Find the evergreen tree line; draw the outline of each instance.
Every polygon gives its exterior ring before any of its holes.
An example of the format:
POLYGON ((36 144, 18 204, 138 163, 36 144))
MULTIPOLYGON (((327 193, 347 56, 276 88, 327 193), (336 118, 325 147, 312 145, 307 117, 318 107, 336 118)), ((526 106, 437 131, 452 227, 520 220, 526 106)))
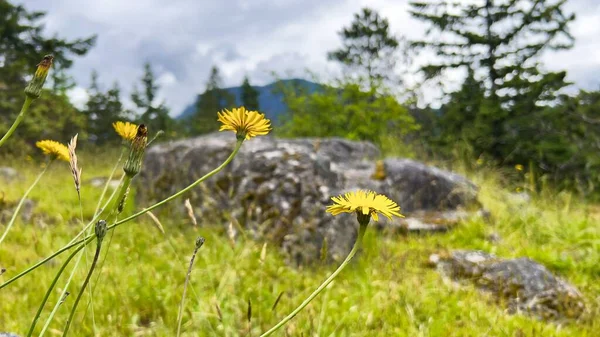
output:
MULTIPOLYGON (((572 48, 574 41, 569 29, 576 17, 565 10, 566 0, 483 0, 475 2, 440 1, 411 1, 410 14, 427 25, 426 37, 414 42, 392 32, 389 20, 373 9, 365 8, 354 15, 350 23, 339 31, 341 46, 326 55, 343 70, 338 78, 325 80, 314 77, 319 87, 310 88, 294 83, 277 87, 289 112, 281 118, 276 134, 280 136, 340 137, 372 141, 388 153, 409 156, 416 152, 438 158, 463 161, 468 164, 482 161, 497 166, 524 165, 535 179, 550 181, 556 186, 574 188, 588 194, 600 181, 598 152, 600 144, 600 91, 581 91, 574 95, 566 95, 564 89, 569 86, 565 71, 547 71, 541 60, 541 54, 572 48), (436 109, 419 104, 420 86, 410 86, 402 81, 415 60, 425 53, 436 55, 418 71, 423 83, 438 84, 444 104, 436 109), (447 92, 443 85, 448 71, 459 71, 466 75, 458 90, 447 92)), ((12 139, 15 144, 3 148, 19 151, 41 138, 78 133, 93 143, 100 144, 117 141, 110 123, 116 120, 127 120, 148 125, 151 130, 164 130, 166 139, 202 134, 218 129, 215 112, 240 104, 224 87, 218 67, 213 65, 204 89, 199 92, 193 114, 186 120, 174 120, 164 101, 159 100, 160 88, 149 63, 145 65, 144 74, 130 96, 131 107, 126 109, 118 83, 103 89, 95 72, 88 90, 89 100, 81 112, 71 105, 65 93, 75 84, 66 74, 76 57, 84 55, 94 46, 95 36, 72 40, 45 37, 41 23, 44 13, 27 11, 24 7, 0 0, 0 130, 4 130, 18 113, 27 76, 43 51, 54 55, 56 62, 48 88, 12 139)), ((241 86, 241 104, 252 110, 260 110, 258 93, 246 76, 241 86)))

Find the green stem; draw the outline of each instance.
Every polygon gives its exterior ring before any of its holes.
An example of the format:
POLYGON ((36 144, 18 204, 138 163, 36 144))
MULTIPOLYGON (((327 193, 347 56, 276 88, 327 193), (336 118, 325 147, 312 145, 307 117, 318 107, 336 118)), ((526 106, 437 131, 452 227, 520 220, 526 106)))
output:
MULTIPOLYGON (((126 218, 116 222, 108 227, 107 230, 111 230, 116 227, 122 224, 132 220, 176 198, 193 188, 200 183, 211 177, 220 171, 231 162, 238 152, 244 140, 238 140, 233 151, 227 159, 218 167, 204 176, 200 178, 182 190, 167 198, 126 218)), ((41 266, 50 260, 77 245, 93 237, 93 235, 89 235, 84 238, 70 243, 39 262, 0 285, 0 290, 13 282, 41 266)), ((99 219, 99 216, 95 216, 94 220, 99 219)))
MULTIPOLYGON (((99 219, 100 214, 96 214, 90 223, 75 236, 67 245, 63 247, 44 259, 8 280, 4 283, 0 285, 0 290, 5 287, 29 273, 59 255, 75 246, 80 244, 94 236, 91 234, 82 239, 75 241, 79 237, 99 219)), ((112 203, 116 194, 119 190, 115 190, 109 200, 105 204, 104 210, 112 203)))
POLYGON ((50 166, 54 160, 51 160, 41 172, 32 184, 25 193, 19 202, 9 222, 5 231, 0 239, 0 245, 5 238, 13 225, 22 206, 23 206, 24 202, 29 194, 37 184, 50 166))
POLYGON ((63 332, 63 337, 67 335, 69 329, 77 307, 93 273, 99 257, 102 245, 102 237, 98 237, 96 250, 92 264, 88 273, 81 288, 75 301, 68 319, 67 320, 66 326, 63 332))
MULTIPOLYGON (((67 292, 67 285, 63 290, 58 301, 50 314, 38 337, 42 337, 44 335, 48 328, 50 323, 58 310, 58 309, 64 302, 69 294, 67 292)), ((74 269, 68 281, 68 283, 69 283, 76 269, 76 267, 74 267, 74 269)), ((79 255, 80 257, 83 255, 79 255)))
POLYGON ((105 196, 111 181, 114 176, 115 173, 118 168, 121 161, 125 152, 125 148, 124 147, 121 151, 120 155, 117 162, 116 163, 104 186, 103 190, 97 204, 96 208, 94 212, 94 215, 98 214, 98 212, 101 206, 102 201, 104 197, 105 196))
MULTIPOLYGON (((65 298, 67 294, 68 288, 77 270, 78 266, 81 261, 84 254, 79 254, 79 255, 75 263, 67 281, 63 287, 62 294, 61 292, 60 298, 65 298)), ((58 309, 62 303, 62 301, 58 301, 55 305, 53 309, 47 319, 38 337, 42 337, 45 333, 53 319, 58 309)))
POLYGON ((71 253, 67 259, 63 264, 50 285, 43 299, 31 325, 28 333, 26 337, 31 337, 35 327, 43 309, 49 298, 58 280, 69 263, 72 259, 79 251, 85 247, 87 243, 79 246, 76 250, 71 253))
POLYGON ((305 307, 323 290, 331 283, 336 276, 340 273, 353 257, 361 246, 364 235, 366 231, 367 225, 360 225, 358 235, 352 249, 346 258, 342 263, 320 286, 305 300, 293 311, 287 316, 273 327, 269 330, 261 335, 260 337, 265 337, 270 335, 280 328, 293 318, 305 307))
POLYGON ((113 222, 116 218, 119 212, 119 207, 120 203, 124 202, 124 198, 125 198, 130 186, 133 177, 126 175, 123 181, 120 186, 119 191, 117 194, 116 198, 113 199, 112 203, 109 207, 104 209, 97 218, 104 220, 108 223, 113 222))
POLYGON ((24 118, 29 108, 29 107, 33 101, 33 99, 28 96, 26 96, 24 103, 20 112, 13 124, 3 137, 0 140, 0 148, 14 132, 18 126, 24 118))
MULTIPOLYGON (((0 289, 4 288, 13 282, 24 276, 59 255, 73 247, 78 245, 89 239, 95 237, 91 234, 82 239, 74 241, 79 237, 99 219, 101 214, 97 214, 88 225, 77 234, 74 239, 71 240, 70 243, 65 246, 44 259, 15 276, 4 283, 0 285, 0 289)), ((112 203, 114 203, 114 201, 117 191, 121 192, 123 188, 118 189, 120 190, 115 190, 105 205, 104 210, 112 203)), ((124 182, 120 185, 123 186, 124 182)))

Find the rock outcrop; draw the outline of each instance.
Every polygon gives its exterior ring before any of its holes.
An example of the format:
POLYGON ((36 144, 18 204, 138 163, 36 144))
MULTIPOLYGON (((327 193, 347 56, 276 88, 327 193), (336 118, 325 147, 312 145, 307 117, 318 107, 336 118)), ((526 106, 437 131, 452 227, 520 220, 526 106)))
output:
POLYGON ((466 251, 458 250, 444 256, 435 254, 430 257, 430 261, 435 265, 446 275, 455 280, 465 280, 492 294, 499 300, 505 303, 511 313, 519 312, 533 315, 542 319, 553 320, 574 319, 580 317, 585 311, 583 296, 575 287, 553 274, 542 265, 528 258, 502 259, 490 254, 480 251, 466 251))
MULTIPOLYGON (((464 177, 407 159, 389 159, 377 161, 381 154, 377 147, 367 142, 357 142, 334 138, 322 139, 278 139, 270 137, 258 137, 244 143, 237 157, 225 169, 196 188, 188 195, 201 223, 212 223, 237 221, 257 238, 267 238, 280 244, 293 261, 301 263, 318 258, 326 240, 328 257, 336 260, 344 257, 352 246, 356 233, 356 223, 352 215, 333 217, 324 211, 332 196, 360 188, 368 188, 387 195, 399 204, 407 218, 390 223, 383 222, 378 226, 408 230, 413 226, 419 230, 444 228, 447 223, 427 223, 426 218, 448 219, 449 224, 458 221, 460 212, 476 202, 477 188, 464 177)), ((190 139, 155 145, 148 149, 139 182, 137 197, 145 204, 162 199, 176 192, 215 168, 225 160, 233 149, 235 138, 229 133, 217 133, 190 139)), ((182 216, 185 212, 182 201, 173 210, 172 217, 182 216)))

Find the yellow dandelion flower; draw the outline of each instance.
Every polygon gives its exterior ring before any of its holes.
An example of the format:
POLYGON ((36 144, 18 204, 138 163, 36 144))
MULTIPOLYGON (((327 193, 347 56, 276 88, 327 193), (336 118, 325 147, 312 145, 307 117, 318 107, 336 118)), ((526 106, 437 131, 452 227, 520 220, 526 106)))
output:
POLYGON ((378 194, 372 191, 364 190, 352 191, 339 196, 332 198, 334 204, 327 207, 326 211, 335 216, 342 213, 352 213, 356 212, 359 216, 361 215, 371 217, 376 221, 378 221, 378 213, 386 217, 391 220, 392 216, 404 217, 400 212, 400 207, 393 201, 384 195, 378 194))
POLYGON ((263 135, 267 135, 270 130, 270 120, 265 118, 264 114, 262 114, 256 111, 248 111, 243 107, 235 108, 230 111, 226 109, 222 112, 218 112, 218 120, 223 124, 219 131, 223 131, 228 130, 236 132, 238 139, 249 139, 256 136, 263 135))
POLYGON ((52 155, 61 160, 68 162, 70 161, 70 157, 69 152, 67 146, 55 141, 51 140, 44 140, 36 142, 36 146, 41 149, 45 153, 43 154, 52 155))
POLYGON ((524 166, 520 164, 516 164, 518 165, 515 165, 515 169, 518 171, 523 171, 524 167, 524 166))
POLYGON ((137 132, 138 126, 132 123, 128 122, 127 122, 118 121, 113 123, 113 128, 115 129, 116 133, 124 139, 124 140, 131 141, 135 138, 137 132))

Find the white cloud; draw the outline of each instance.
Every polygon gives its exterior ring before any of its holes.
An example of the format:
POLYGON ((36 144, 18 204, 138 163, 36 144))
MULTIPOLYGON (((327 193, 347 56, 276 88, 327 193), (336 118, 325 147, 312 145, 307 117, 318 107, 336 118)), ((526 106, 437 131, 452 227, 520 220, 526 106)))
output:
POLYGON ((89 96, 85 88, 83 88, 78 86, 69 90, 67 93, 72 103, 75 107, 79 109, 83 109, 89 97, 89 96))

